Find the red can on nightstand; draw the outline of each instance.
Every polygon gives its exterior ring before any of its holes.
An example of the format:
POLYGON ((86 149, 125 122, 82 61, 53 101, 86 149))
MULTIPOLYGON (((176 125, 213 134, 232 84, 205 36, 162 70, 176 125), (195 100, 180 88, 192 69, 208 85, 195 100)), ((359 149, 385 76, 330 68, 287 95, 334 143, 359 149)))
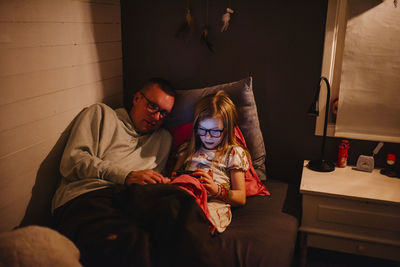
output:
POLYGON ((349 146, 349 141, 347 140, 342 140, 340 144, 339 145, 337 163, 337 167, 343 168, 347 166, 347 162, 349 146))

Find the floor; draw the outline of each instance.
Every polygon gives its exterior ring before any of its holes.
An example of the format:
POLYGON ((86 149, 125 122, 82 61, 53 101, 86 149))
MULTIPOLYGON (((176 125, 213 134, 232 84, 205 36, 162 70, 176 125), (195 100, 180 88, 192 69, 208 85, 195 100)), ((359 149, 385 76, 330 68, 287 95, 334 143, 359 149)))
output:
POLYGON ((396 262, 388 260, 381 259, 361 256, 331 251, 313 248, 308 248, 307 257, 307 263, 306 267, 351 267, 355 266, 370 267, 400 267, 400 262, 396 262))

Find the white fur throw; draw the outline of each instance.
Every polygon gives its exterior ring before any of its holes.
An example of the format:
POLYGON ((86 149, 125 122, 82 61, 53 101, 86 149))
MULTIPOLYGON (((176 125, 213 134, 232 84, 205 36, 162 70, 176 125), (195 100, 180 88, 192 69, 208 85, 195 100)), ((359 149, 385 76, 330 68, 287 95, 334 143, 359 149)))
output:
POLYGON ((69 267, 82 266, 79 261, 80 254, 78 248, 69 239, 52 229, 40 226, 29 226, 0 234, 0 266, 20 267, 35 266, 48 266, 69 267))

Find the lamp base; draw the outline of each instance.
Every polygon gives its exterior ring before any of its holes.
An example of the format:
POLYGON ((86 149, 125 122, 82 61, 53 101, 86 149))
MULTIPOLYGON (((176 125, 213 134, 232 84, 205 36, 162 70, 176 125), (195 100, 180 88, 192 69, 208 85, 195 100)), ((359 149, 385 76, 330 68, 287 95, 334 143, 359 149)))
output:
POLYGON ((312 160, 308 163, 307 167, 312 170, 320 172, 331 172, 335 170, 335 166, 332 162, 324 160, 312 160))

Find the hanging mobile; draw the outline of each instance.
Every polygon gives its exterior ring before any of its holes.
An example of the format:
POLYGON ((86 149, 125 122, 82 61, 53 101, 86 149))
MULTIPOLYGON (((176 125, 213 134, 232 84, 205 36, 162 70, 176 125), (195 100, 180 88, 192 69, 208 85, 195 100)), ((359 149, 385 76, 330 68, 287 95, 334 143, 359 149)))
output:
POLYGON ((194 20, 191 14, 190 5, 189 0, 187 0, 187 5, 186 9, 185 18, 184 22, 182 23, 175 36, 179 38, 180 37, 186 38, 193 33, 194 27, 194 20))
POLYGON ((233 12, 235 11, 230 8, 231 4, 230 6, 230 2, 229 0, 228 7, 226 9, 226 14, 225 12, 222 16, 222 19, 223 25, 221 29, 221 32, 227 31, 229 24, 229 23, 231 16, 229 15, 235 13, 233 12))
POLYGON ((212 52, 214 53, 213 44, 212 45, 209 41, 209 31, 210 29, 208 23, 208 0, 206 2, 206 23, 202 31, 201 35, 200 40, 202 44, 206 44, 207 48, 212 52))

